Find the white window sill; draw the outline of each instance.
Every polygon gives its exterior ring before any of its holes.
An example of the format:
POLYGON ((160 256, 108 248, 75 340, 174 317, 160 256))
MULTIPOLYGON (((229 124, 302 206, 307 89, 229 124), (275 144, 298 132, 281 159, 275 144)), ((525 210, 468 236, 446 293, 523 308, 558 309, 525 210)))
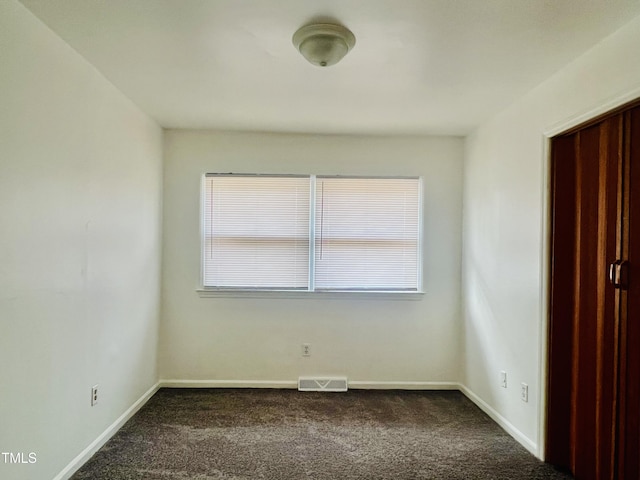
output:
POLYGON ((239 290, 221 289, 201 288, 196 290, 198 294, 201 298, 243 298, 266 299, 351 299, 390 300, 417 301, 422 300, 425 292, 375 291, 307 291, 283 290, 239 290))

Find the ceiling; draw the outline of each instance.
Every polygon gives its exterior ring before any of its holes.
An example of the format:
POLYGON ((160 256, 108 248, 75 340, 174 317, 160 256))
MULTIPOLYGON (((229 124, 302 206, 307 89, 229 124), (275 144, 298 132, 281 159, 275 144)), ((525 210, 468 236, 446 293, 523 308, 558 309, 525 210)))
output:
POLYGON ((639 0, 22 0, 23 4, 107 77, 114 84, 163 127, 326 133, 465 134, 640 13, 639 0), (338 22, 348 27, 356 36, 356 46, 339 64, 325 69, 311 65, 293 48, 291 37, 298 28, 315 20, 338 22))

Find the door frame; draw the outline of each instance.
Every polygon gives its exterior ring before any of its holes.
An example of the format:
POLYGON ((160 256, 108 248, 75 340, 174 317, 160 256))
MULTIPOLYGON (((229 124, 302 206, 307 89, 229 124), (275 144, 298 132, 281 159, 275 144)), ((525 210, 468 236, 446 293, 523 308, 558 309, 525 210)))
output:
POLYGON ((549 126, 542 131, 541 140, 542 145, 541 180, 540 191, 541 195, 540 262, 539 278, 540 318, 538 327, 539 349, 539 378, 538 407, 537 411, 538 419, 537 432, 538 436, 537 449, 537 457, 546 461, 547 438, 548 400, 549 359, 550 347, 549 343, 550 323, 551 278, 552 224, 553 213, 552 208, 552 171, 553 167, 552 156, 552 141, 554 137, 580 129, 590 124, 596 123, 603 118, 636 106, 640 106, 640 87, 622 94, 549 126))

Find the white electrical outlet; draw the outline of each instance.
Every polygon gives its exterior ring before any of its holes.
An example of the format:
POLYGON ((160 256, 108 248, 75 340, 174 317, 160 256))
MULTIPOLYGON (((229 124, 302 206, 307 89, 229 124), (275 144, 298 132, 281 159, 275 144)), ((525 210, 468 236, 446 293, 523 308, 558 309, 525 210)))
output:
POLYGON ((521 383, 521 400, 524 402, 528 402, 528 384, 524 383, 521 383))
POLYGON ((507 388, 507 375, 506 371, 501 371, 500 374, 500 384, 502 388, 507 388))
POLYGON ((91 406, 95 406, 98 402, 98 386, 96 383, 91 389, 91 406))
POLYGON ((310 346, 311 348, 310 344, 306 343, 303 343, 302 346, 302 356, 307 357, 308 357, 311 355, 310 346))

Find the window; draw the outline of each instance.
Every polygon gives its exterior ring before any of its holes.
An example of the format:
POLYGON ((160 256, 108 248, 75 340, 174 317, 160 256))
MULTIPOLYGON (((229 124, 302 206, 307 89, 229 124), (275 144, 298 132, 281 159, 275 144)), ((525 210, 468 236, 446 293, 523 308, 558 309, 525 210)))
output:
POLYGON ((206 177, 204 220, 204 287, 286 289, 307 289, 309 274, 309 177, 215 175, 206 177))
POLYGON ((420 179, 414 178, 206 174, 204 183, 203 202, 203 285, 206 289, 336 291, 387 291, 416 292, 420 290, 420 179))

